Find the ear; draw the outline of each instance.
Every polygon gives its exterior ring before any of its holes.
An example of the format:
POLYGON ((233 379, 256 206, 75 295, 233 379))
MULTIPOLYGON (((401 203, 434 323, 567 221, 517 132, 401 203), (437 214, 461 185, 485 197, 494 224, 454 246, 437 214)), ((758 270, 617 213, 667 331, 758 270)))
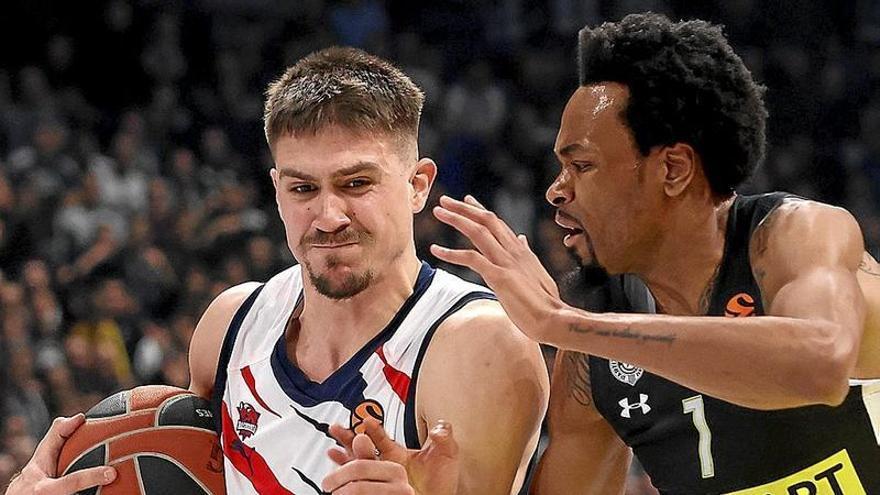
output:
POLYGON ((281 215, 280 192, 280 183, 279 174, 277 168, 274 167, 270 169, 270 174, 275 191, 276 206, 280 217, 281 215))
POLYGON ((674 143, 676 144, 662 148, 659 157, 661 161, 663 173, 663 184, 666 195, 670 197, 675 197, 679 196, 685 192, 696 174, 698 165, 697 162, 698 158, 693 148, 689 145, 682 143, 674 143))
POLYGON ((411 207, 414 214, 422 211, 426 204, 433 184, 437 174, 437 165, 431 158, 423 158, 418 161, 410 181, 412 188, 411 207))

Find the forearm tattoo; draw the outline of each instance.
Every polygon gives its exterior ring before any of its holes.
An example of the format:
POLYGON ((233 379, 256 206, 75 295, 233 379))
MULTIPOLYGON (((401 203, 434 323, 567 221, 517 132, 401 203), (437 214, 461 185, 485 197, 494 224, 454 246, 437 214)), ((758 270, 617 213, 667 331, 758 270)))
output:
POLYGON ((581 334, 593 334, 602 337, 614 338, 633 341, 641 343, 652 341, 661 342, 671 345, 676 339, 675 333, 650 333, 644 332, 627 327, 620 329, 595 329, 571 324, 568 331, 581 334))

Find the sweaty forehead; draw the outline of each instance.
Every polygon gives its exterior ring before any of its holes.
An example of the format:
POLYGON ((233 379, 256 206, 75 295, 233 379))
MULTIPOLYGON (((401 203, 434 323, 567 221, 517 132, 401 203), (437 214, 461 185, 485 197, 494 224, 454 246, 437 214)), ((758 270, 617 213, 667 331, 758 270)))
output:
POLYGON ((581 86, 571 96, 564 110, 561 124, 555 147, 556 154, 565 154, 574 147, 591 148, 596 146, 605 138, 613 138, 614 134, 621 132, 625 127, 621 118, 621 113, 624 109, 628 98, 628 89, 622 84, 609 82, 581 86))

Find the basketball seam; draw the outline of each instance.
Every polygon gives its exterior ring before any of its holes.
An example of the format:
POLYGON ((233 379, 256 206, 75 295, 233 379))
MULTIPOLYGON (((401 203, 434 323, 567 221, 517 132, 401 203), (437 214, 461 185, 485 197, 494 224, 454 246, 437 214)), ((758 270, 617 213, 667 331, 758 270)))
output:
POLYGON ((154 426, 160 426, 159 424, 160 416, 166 407, 172 405, 175 401, 190 397, 196 395, 193 393, 189 393, 187 394, 181 394, 170 397, 164 401, 155 408, 154 426))
POLYGON ((121 413, 116 415, 97 418, 87 418, 86 421, 87 424, 92 424, 102 422, 118 420, 119 418, 126 417, 143 416, 147 415, 151 412, 155 412, 155 409, 142 409, 132 412, 126 411, 125 413, 121 413))
POLYGON ((136 476, 140 490, 140 494, 147 495, 144 485, 141 472, 140 467, 137 456, 136 455, 132 457, 132 462, 134 466, 136 476))
POLYGON ((109 459, 110 442, 135 434, 139 433, 144 430, 165 429, 173 429, 177 428, 181 429, 199 431, 210 433, 216 436, 216 432, 212 430, 199 427, 195 427, 182 425, 165 425, 161 426, 157 426, 140 428, 136 430, 124 432, 112 437, 110 437, 101 442, 94 444, 89 448, 70 461, 62 475, 68 474, 68 470, 78 461, 87 454, 93 450, 103 445, 105 449, 104 465, 108 465, 109 459))
MULTIPOLYGON (((118 460, 121 461, 131 459, 136 461, 138 456, 150 455, 164 459, 172 463, 187 474, 194 482, 208 494, 212 494, 211 490, 186 467, 177 460, 163 453, 157 452, 137 452, 139 453, 129 455, 118 460)), ((144 490, 143 485, 141 485, 142 491, 144 490)))

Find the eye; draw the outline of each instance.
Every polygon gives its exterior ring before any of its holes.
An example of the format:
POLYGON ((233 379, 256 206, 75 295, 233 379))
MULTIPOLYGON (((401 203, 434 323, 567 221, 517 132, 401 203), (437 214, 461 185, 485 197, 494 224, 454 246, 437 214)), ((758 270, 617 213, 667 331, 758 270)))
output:
POLYGON ((306 194, 315 191, 316 187, 310 184, 293 184, 289 189, 290 192, 297 194, 306 194))
POLYGON ((365 178, 358 178, 350 180, 346 183, 346 187, 355 189, 365 187, 369 185, 370 181, 365 178))
POLYGON ((586 161, 573 161, 572 164, 578 172, 585 172, 591 170, 596 166, 592 162, 586 161))

